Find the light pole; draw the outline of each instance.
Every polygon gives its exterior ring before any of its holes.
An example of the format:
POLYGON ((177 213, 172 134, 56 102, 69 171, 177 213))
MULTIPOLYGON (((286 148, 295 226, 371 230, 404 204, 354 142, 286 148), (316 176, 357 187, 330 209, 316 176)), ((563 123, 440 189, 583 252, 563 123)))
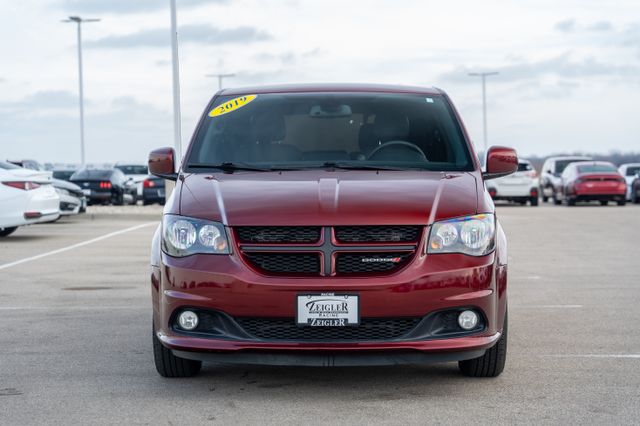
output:
POLYGON ((78 58, 79 92, 80 123, 81 154, 81 163, 83 167, 85 164, 85 146, 84 123, 84 104, 83 81, 82 43, 81 30, 81 23, 99 22, 101 19, 84 19, 78 16, 71 16, 67 19, 61 21, 68 23, 72 22, 77 24, 77 42, 78 58))
POLYGON ((235 77, 236 73, 228 73, 224 74, 206 74, 205 77, 217 77, 218 79, 218 88, 220 91, 223 87, 223 78, 226 78, 235 77))
POLYGON ((487 129, 487 124, 486 101, 486 77, 489 76, 498 75, 498 72, 482 72, 478 73, 470 73, 467 75, 477 77, 477 76, 481 77, 482 87, 482 92, 483 114, 483 138, 485 156, 488 150, 487 129))
POLYGON ((177 23, 176 0, 170 0, 171 22, 171 36, 172 58, 172 74, 173 96, 174 139, 174 143, 178 168, 182 158, 181 135, 181 114, 180 93, 179 70, 178 42, 177 35, 177 23))

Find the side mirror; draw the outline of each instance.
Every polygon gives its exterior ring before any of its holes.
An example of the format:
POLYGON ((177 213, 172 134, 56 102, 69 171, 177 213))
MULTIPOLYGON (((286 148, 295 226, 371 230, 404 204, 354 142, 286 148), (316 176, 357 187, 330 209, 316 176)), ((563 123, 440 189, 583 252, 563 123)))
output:
POLYGON ((488 151, 486 159, 486 170, 483 174, 483 179, 487 180, 506 176, 517 171, 518 165, 518 160, 516 151, 510 148, 497 146, 493 146, 488 151))
POLYGON ((149 172, 153 175, 166 179, 175 181, 179 175, 175 172, 175 152, 173 148, 161 148, 152 151, 149 155, 148 164, 149 172))

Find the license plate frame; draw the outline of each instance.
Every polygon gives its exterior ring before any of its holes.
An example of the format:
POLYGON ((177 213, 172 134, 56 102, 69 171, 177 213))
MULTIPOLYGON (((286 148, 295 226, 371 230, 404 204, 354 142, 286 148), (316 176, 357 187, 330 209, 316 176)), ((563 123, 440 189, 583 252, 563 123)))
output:
POLYGON ((360 325, 360 299, 359 294, 349 293, 302 293, 296 295, 296 318, 295 316, 296 325, 300 327, 333 327, 337 328, 348 327, 355 327, 360 325), (322 306, 318 305, 318 302, 323 302, 322 306))

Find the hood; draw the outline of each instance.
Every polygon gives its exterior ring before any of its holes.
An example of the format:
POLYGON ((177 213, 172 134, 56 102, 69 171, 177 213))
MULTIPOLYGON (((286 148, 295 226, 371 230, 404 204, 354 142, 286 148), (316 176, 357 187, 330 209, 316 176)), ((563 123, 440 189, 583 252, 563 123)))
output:
POLYGON ((428 224, 436 220, 477 213, 477 179, 470 173, 457 173, 398 171, 337 171, 313 170, 309 171, 271 172, 246 172, 186 175, 183 179, 180 194, 180 214, 222 222, 230 226, 265 225, 281 226, 292 225, 385 225, 428 224))
POLYGON ((70 182, 54 178, 52 181, 54 187, 68 190, 72 191, 81 192, 82 190, 79 186, 70 182))

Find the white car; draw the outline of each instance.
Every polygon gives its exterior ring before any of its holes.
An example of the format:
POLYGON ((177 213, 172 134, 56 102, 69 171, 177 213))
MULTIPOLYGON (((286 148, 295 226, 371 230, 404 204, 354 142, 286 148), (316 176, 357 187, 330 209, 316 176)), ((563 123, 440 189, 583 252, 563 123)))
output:
POLYGON ((86 211, 87 201, 82 189, 78 186, 70 182, 64 180, 52 178, 52 183, 60 198, 60 212, 61 216, 75 215, 86 211))
POLYGON ((15 231, 17 227, 36 223, 49 222, 56 219, 60 216, 59 206, 60 200, 59 196, 52 184, 49 176, 39 171, 25 169, 0 160, 0 237, 6 236, 15 231))
POLYGON ((538 206, 538 193, 539 183, 536 171, 528 160, 519 159, 518 168, 516 172, 508 176, 486 181, 486 187, 491 197, 495 200, 503 200, 515 202, 522 204, 529 202, 532 206, 538 206))
POLYGON ((629 163, 627 164, 622 164, 618 169, 620 173, 624 178, 626 182, 627 188, 626 200, 631 200, 631 188, 636 175, 640 172, 640 163, 629 163))
POLYGON ((117 163, 114 168, 121 170, 127 178, 132 180, 136 184, 137 200, 142 199, 143 195, 143 184, 144 180, 148 177, 148 168, 146 165, 136 164, 131 164, 117 163))

